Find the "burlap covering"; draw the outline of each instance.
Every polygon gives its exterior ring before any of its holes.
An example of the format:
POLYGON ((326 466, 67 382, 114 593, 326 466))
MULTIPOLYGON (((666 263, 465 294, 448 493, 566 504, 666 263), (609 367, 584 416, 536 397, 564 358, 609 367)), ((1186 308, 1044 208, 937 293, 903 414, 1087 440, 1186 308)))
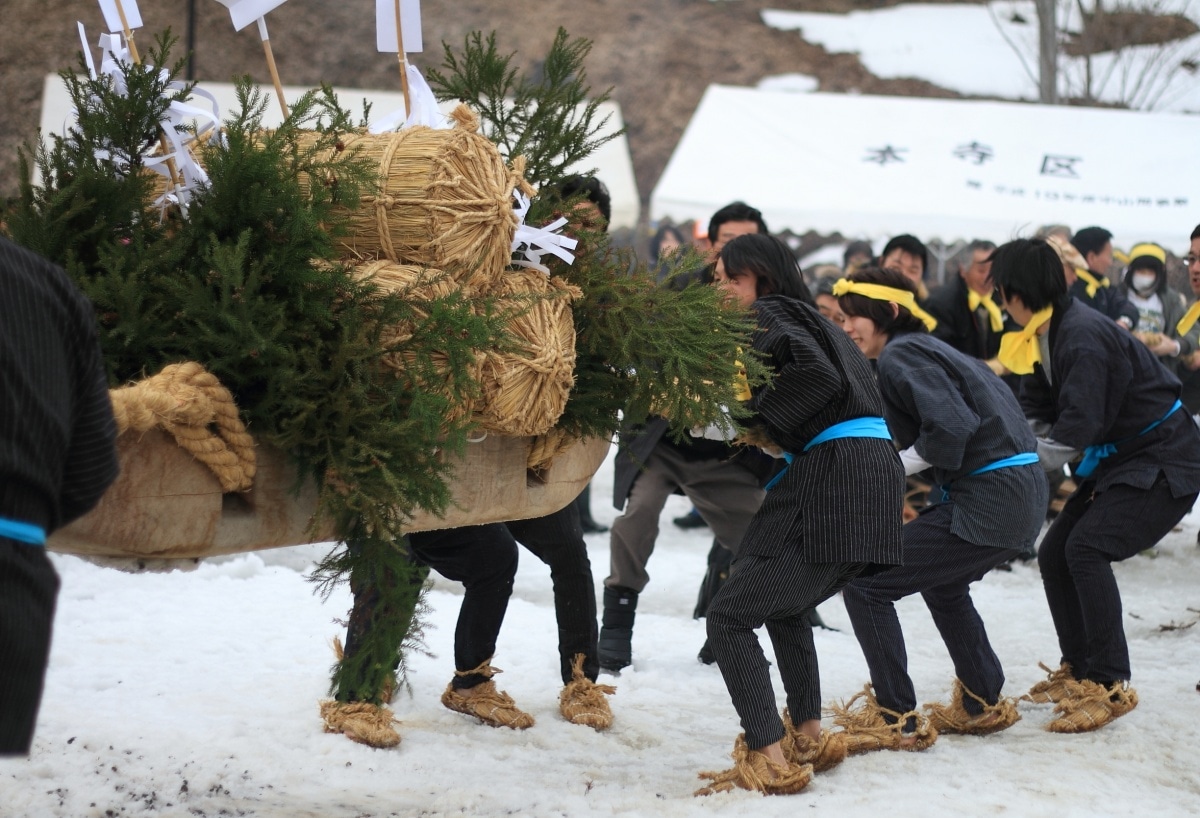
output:
MULTIPOLYGON (((457 126, 448 130, 416 126, 384 134, 355 133, 344 136, 334 151, 354 151, 378 168, 377 189, 362 196, 360 207, 349 215, 350 234, 340 240, 346 253, 362 258, 382 258, 439 269, 472 286, 486 286, 501 277, 511 257, 511 245, 517 224, 513 195, 514 188, 529 189, 520 172, 520 163, 508 168, 495 145, 477 132, 478 117, 462 104, 451 115, 457 126)), ((300 144, 318 137, 305 135, 300 144)))
POLYGON ((578 288, 534 270, 525 269, 509 272, 488 294, 499 298, 500 308, 513 313, 507 327, 512 343, 509 348, 488 351, 483 362, 481 379, 483 398, 476 414, 482 428, 491 432, 515 436, 534 436, 546 434, 561 417, 574 381, 575 333, 570 303, 583 295, 578 288))
POLYGON ((172 435, 178 444, 207 466, 218 479, 224 492, 246 491, 251 487, 256 470, 254 443, 240 418, 230 392, 197 362, 186 362, 165 367, 160 373, 144 380, 110 392, 119 436, 129 430, 144 432, 158 428, 172 435))

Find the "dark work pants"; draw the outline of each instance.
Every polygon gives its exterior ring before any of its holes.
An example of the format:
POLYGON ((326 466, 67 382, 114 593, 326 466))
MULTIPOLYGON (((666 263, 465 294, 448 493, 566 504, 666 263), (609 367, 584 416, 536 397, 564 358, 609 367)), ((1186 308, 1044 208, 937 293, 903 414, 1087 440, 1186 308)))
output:
MULTIPOLYGON (((928 508, 903 528, 904 564, 852 581, 843 591, 843 601, 866 660, 877 700, 884 707, 904 714, 917 708, 915 690, 907 669, 907 656, 902 629, 893 603, 914 593, 921 593, 952 660, 957 677, 967 689, 992 705, 999 700, 1004 678, 1002 667, 990 644, 983 623, 970 597, 969 586, 996 566, 1015 557, 1020 550, 980 546, 957 537, 950 531, 952 503, 941 503, 928 508)), ((964 709, 977 716, 983 707, 968 695, 963 700, 964 709)))
MULTIPOLYGON (((518 563, 517 544, 505 526, 499 523, 409 534, 408 538, 413 555, 445 577, 462 583, 465 591, 455 631, 454 653, 456 670, 460 672, 472 670, 494 655, 497 637, 505 615, 518 563)), ((481 673, 454 677, 452 684, 457 689, 474 687, 487 679, 481 673)))
POLYGON ((1111 566, 1157 544, 1191 508, 1198 494, 1175 498, 1163 475, 1147 490, 1120 484, 1093 495, 1096 481, 1087 480, 1073 493, 1043 539, 1037 556, 1048 604, 1058 637, 1063 661, 1069 663, 1076 678, 1106 683, 1131 679, 1131 675, 1120 593, 1111 566))
POLYGON ((27 754, 32 741, 49 655, 53 620, 60 581, 43 548, 0 538, 0 755, 27 754))
POLYGON ((769 665, 754 630, 765 624, 770 637, 784 687, 790 715, 795 724, 822 716, 818 664, 808 611, 834 594, 862 570, 862 563, 804 563, 790 553, 771 557, 747 555, 734 559, 728 579, 711 602, 706 614, 708 639, 751 749, 759 749, 780 740, 784 733, 771 682, 769 665))
POLYGON ((595 681, 599 670, 597 650, 598 631, 595 586, 580 521, 579 508, 575 502, 559 511, 539 518, 507 522, 507 528, 516 539, 550 568, 558 633, 561 672, 564 683, 570 682, 572 675, 571 664, 576 654, 584 654, 583 672, 588 679, 595 681))

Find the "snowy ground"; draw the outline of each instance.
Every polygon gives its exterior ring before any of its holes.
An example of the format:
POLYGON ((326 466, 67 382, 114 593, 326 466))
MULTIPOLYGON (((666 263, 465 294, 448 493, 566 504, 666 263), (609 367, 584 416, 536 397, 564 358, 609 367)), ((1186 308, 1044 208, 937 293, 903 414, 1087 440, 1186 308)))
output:
MULTIPOLYGON (((878 753, 850 759, 794 797, 765 798, 747 792, 693 799, 697 771, 725 768, 738 725, 717 669, 696 663, 704 623, 690 618, 709 540, 706 532, 682 532, 669 523, 687 504, 671 499, 635 627, 635 666, 616 679, 615 726, 606 734, 567 724, 559 717, 555 630, 548 571, 525 551, 495 662, 506 671, 499 682, 539 723, 523 733, 486 727, 442 707, 437 699, 452 673, 451 641, 461 590, 441 581, 431 595, 430 657, 415 657, 412 696, 400 695, 394 704, 404 742, 393 750, 374 750, 322 731, 316 704, 327 692, 332 640, 350 604, 345 592, 322 604, 305 576, 320 546, 262 552, 204 563, 193 571, 129 574, 56 555, 63 580, 52 659, 33 752, 28 759, 0 760, 0 817, 140 815, 369 816, 787 815, 814 807, 840 816, 1180 816, 1200 813, 1200 692, 1200 627, 1163 630, 1200 619, 1200 517, 1192 515, 1155 552, 1118 566, 1140 705, 1135 712, 1093 735, 1063 736, 1043 732, 1051 706, 1021 705, 1023 721, 995 737, 945 737, 923 754, 878 753)), ((1057 663, 1055 642, 1035 566, 1018 566, 1012 573, 994 573, 977 585, 975 597, 1016 694, 1042 678, 1036 662, 1057 663)), ((866 682, 865 665, 838 598, 820 609, 837 632, 818 631, 824 700, 849 697, 866 682)), ((945 697, 951 680, 950 662, 919 599, 901 604, 914 678, 922 701, 945 697)), ((599 520, 610 521, 611 462, 594 480, 593 505, 599 520)), ((599 586, 607 567, 607 536, 591 535, 588 546, 599 586)))

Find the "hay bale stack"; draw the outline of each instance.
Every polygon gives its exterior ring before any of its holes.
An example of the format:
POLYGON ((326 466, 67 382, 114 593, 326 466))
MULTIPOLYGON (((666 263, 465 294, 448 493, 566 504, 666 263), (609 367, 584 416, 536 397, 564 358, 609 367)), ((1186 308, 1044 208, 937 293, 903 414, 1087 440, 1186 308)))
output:
POLYGON ((510 272, 486 294, 497 297, 500 309, 511 312, 508 330, 513 342, 509 348, 488 351, 483 362, 481 378, 484 395, 476 414, 483 429, 500 434, 518 436, 541 436, 551 429, 563 412, 574 381, 575 333, 570 303, 583 295, 580 290, 558 278, 549 278, 541 272, 526 269, 510 272))
POLYGON ((478 117, 462 104, 451 114, 457 126, 448 130, 417 126, 382 134, 356 133, 346 135, 335 150, 356 151, 379 169, 377 189, 360 197, 360 207, 350 215, 350 234, 340 240, 346 253, 361 258, 381 258, 443 270, 463 283, 479 289, 499 281, 511 257, 511 245, 517 224, 512 193, 515 187, 525 186, 519 170, 507 167, 496 145, 477 133, 478 117))
MULTIPOLYGON (((419 320, 428 317, 428 311, 422 305, 457 292, 470 293, 452 277, 443 271, 384 260, 379 260, 353 267, 352 274, 357 280, 369 280, 387 292, 399 294, 410 304, 419 320)), ((431 366, 438 372, 449 372, 451 368, 447 356, 439 351, 417 362, 412 352, 397 350, 385 354, 381 359, 387 367, 398 373, 408 370, 415 366, 431 366)), ((386 328, 380 340, 388 348, 410 340, 416 328, 410 322, 386 328)), ((457 409, 448 420, 455 420, 476 410, 477 405, 473 396, 458 395, 453 402, 457 409)), ((468 367, 472 379, 478 382, 481 377, 484 356, 481 352, 468 367)))

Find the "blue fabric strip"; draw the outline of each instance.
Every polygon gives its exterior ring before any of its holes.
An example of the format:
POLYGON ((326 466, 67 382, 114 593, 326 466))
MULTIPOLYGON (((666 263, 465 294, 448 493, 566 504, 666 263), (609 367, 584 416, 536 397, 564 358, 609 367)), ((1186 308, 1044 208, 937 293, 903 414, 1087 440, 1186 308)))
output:
POLYGON ((783 452, 783 458, 786 462, 786 465, 765 485, 764 490, 769 491, 782 479, 788 468, 795 458, 791 453, 783 452))
POLYGON ((892 439, 883 417, 860 417, 838 423, 825 429, 806 444, 802 450, 806 452, 815 446, 832 440, 844 438, 869 438, 892 439))
POLYGON ((1002 468, 1035 464, 1039 462, 1039 458, 1036 452, 1021 453, 1001 459, 986 465, 969 473, 969 476, 979 475, 987 472, 1002 468))
MULTIPOLYGON (((805 453, 815 446, 837 439, 848 438, 874 438, 891 440, 891 436, 883 417, 860 417, 839 423, 827 428, 817 435, 803 447, 805 453)), ((769 491, 783 478, 795 456, 785 452, 783 456, 788 465, 770 480, 764 489, 769 491)))
POLYGON ((0 536, 27 544, 38 546, 44 546, 46 538, 45 530, 39 526, 0 517, 0 536))
POLYGON ((1182 407, 1181 401, 1177 399, 1165 415, 1160 419, 1152 423, 1132 437, 1112 443, 1095 444, 1086 448, 1081 463, 1075 468, 1075 475, 1086 478, 1092 474, 1098 466, 1101 460, 1116 453, 1118 446, 1148 433, 1168 419, 1173 413, 1182 407))
MULTIPOLYGON (((986 473, 998 469, 1035 464, 1039 462, 1039 456, 1035 453, 1019 453, 985 465, 969 473, 968 476, 974 476, 986 473)), ((952 483, 940 485, 942 492, 941 502, 949 501, 952 483)))

